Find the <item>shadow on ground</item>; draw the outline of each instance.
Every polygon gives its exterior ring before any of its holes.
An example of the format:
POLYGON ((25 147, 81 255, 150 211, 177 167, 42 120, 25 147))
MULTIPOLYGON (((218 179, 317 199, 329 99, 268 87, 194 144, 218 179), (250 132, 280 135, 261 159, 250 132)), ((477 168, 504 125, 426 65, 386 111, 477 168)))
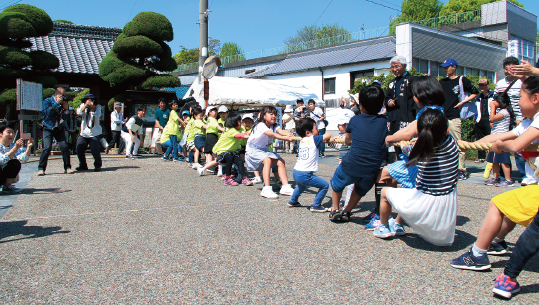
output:
POLYGON ((70 233, 70 231, 62 231, 62 227, 52 227, 30 226, 26 226, 27 221, 15 221, 11 222, 0 222, 0 244, 3 243, 26 239, 37 238, 51 235, 61 233, 70 233), (20 236, 18 235, 22 235, 22 237, 14 238, 15 239, 3 240, 9 237, 20 236))

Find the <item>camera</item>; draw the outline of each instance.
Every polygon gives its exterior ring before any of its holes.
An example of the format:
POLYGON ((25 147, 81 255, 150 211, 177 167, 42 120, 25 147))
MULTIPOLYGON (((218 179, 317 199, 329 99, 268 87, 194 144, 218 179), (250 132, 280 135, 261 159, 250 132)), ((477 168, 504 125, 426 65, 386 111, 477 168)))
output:
POLYGON ((68 97, 66 95, 62 95, 61 98, 62 101, 68 101, 68 97))

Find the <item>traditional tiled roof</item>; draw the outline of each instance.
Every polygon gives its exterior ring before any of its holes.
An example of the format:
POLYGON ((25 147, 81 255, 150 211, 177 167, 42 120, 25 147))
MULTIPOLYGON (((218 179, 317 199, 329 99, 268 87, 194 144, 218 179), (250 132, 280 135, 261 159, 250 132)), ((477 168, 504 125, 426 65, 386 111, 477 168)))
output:
POLYGON ((55 55, 60 60, 60 66, 54 72, 91 74, 98 74, 98 67, 103 58, 112 48, 115 40, 122 31, 120 28, 115 28, 91 26, 69 24, 55 22, 53 31, 49 35, 40 37, 33 37, 29 39, 33 44, 31 50, 42 50, 55 55))
POLYGON ((323 68, 340 66, 376 60, 381 60, 392 57, 396 55, 396 42, 392 35, 387 37, 379 38, 336 46, 307 51, 288 55, 284 60, 266 69, 244 76, 247 78, 258 78, 266 76, 293 73, 323 68))

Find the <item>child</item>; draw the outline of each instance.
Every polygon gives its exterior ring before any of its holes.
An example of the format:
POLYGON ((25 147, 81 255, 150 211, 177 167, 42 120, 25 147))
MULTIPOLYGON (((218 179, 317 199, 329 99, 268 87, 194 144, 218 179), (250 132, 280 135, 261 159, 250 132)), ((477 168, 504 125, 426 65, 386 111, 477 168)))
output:
POLYGON ((170 104, 170 109, 169 118, 163 130, 162 139, 162 143, 164 143, 168 140, 170 140, 170 144, 167 149, 163 157, 163 159, 167 160, 180 161, 178 154, 178 141, 182 136, 180 129, 180 122, 183 123, 183 120, 180 119, 177 113, 178 105, 178 101, 174 100, 170 104), (172 153, 172 157, 169 157, 170 153, 172 153))
MULTIPOLYGON (((514 115, 511 106, 511 102, 509 97, 505 92, 494 94, 493 101, 490 105, 491 113, 490 112, 491 134, 502 134, 508 132, 511 128, 511 123, 514 119, 514 115)), ((498 187, 511 187, 515 185, 511 177, 510 155, 507 151, 500 154, 496 154, 490 151, 486 158, 487 162, 492 163, 493 178, 485 181, 484 185, 494 185, 498 187), (499 178, 500 166, 503 170, 506 179, 503 181, 499 178)))
POLYGON ((293 171, 293 177, 297 184, 292 196, 288 204, 291 207, 297 207, 302 205, 298 201, 299 196, 305 191, 306 187, 310 186, 319 188, 313 203, 310 208, 310 212, 326 212, 329 210, 322 206, 322 201, 328 190, 329 186, 328 182, 321 178, 314 175, 318 170, 319 149, 318 148, 321 142, 329 140, 331 136, 329 133, 319 136, 315 121, 310 118, 299 119, 296 125, 296 132, 303 138, 300 142, 299 147, 299 156, 293 171))
POLYGON ((203 120, 204 112, 201 108, 193 108, 193 115, 194 121, 192 127, 192 131, 194 135, 194 163, 192 167, 194 169, 200 168, 201 166, 199 163, 200 152, 204 152, 204 148, 206 137, 205 130, 201 127, 205 124, 203 120))
POLYGON ((403 226, 405 220, 422 238, 435 245, 448 246, 453 243, 456 225, 457 207, 457 197, 456 186, 457 182, 459 150, 456 139, 449 133, 447 120, 444 114, 438 109, 425 109, 417 120, 418 138, 409 156, 409 161, 407 165, 417 165, 418 169, 416 183, 416 187, 412 189, 386 187, 382 189, 380 207, 380 224, 374 231, 374 236, 381 238, 405 234, 403 226), (392 206, 399 214, 395 220, 389 221, 390 212, 392 206))
POLYGON ((14 142, 15 136, 14 130, 10 127, 6 121, 0 123, 0 176, 1 194, 7 194, 18 193, 22 190, 12 185, 17 182, 21 168, 21 162, 27 162, 29 159, 33 142, 31 138, 27 140, 26 152, 23 147, 24 143, 24 139, 19 139, 14 142))
POLYGON ((240 133, 241 125, 241 116, 238 112, 229 114, 225 123, 226 130, 219 139, 217 143, 214 145, 213 150, 217 156, 216 160, 212 160, 203 167, 198 169, 199 174, 202 176, 207 168, 213 167, 219 163, 219 164, 224 166, 223 171, 224 183, 228 185, 238 185, 238 183, 231 178, 231 170, 233 162, 238 168, 239 173, 242 177, 241 184, 250 185, 254 184, 246 177, 245 169, 242 161, 237 152, 241 140, 246 138, 249 136, 244 133, 240 133))
MULTIPOLYGON (((219 107, 218 112, 219 118, 217 121, 220 127, 223 128, 225 127, 226 120, 228 115, 228 108, 225 106, 223 105, 219 107)), ((219 132, 219 136, 221 136, 222 132, 219 132)))
POLYGON ((193 125, 194 123, 193 110, 198 107, 192 107, 189 112, 190 113, 184 133, 186 133, 187 134, 186 139, 185 149, 188 154, 188 158, 187 158, 189 166, 194 166, 194 156, 193 152, 195 151, 195 147, 194 143, 195 135, 193 131, 193 125))
MULTIPOLYGON (((335 139, 345 139, 346 133, 346 128, 351 118, 345 116, 337 121, 337 126, 339 131, 339 135, 332 139, 333 144, 329 145, 339 150, 339 164, 341 164, 343 157, 347 154, 351 147, 343 143, 335 143, 335 139)), ((346 187, 347 192, 346 201, 341 200, 339 204, 339 209, 344 208, 348 203, 354 186, 355 185, 351 184, 346 187)))
MULTIPOLYGON (((488 270, 491 266, 487 254, 499 254, 506 253, 503 238, 508 232, 512 230, 516 223, 527 227, 538 213, 539 203, 539 185, 529 185, 518 189, 506 192, 492 198, 486 215, 476 241, 469 251, 457 258, 450 261, 450 265, 455 268, 471 270, 488 270)), ((521 151, 530 144, 539 142, 539 85, 539 76, 531 76, 523 82, 519 103, 523 117, 533 117, 533 121, 525 120, 514 130, 501 134, 490 135, 480 140, 480 142, 490 142, 495 141, 490 150, 496 153, 505 152, 517 152, 521 151)), ((524 263, 532 256, 527 255, 521 258, 522 262, 517 263, 518 268, 512 270, 511 274, 503 276, 495 286, 500 286, 504 279, 517 285, 508 290, 509 294, 518 292, 518 283, 514 279, 522 269, 524 263)), ((532 243, 522 246, 525 248, 532 243)))
POLYGON ((360 91, 359 97, 361 114, 352 117, 346 129, 345 144, 351 146, 350 150, 343 158, 342 162, 337 168, 331 180, 332 194, 332 211, 329 216, 331 221, 348 221, 352 210, 360 199, 363 196, 371 189, 375 182, 382 161, 383 153, 385 149, 385 138, 387 134, 387 121, 386 117, 378 114, 382 107, 384 100, 384 93, 380 88, 371 85, 364 88, 360 91), (341 212, 339 205, 343 189, 350 184, 355 185, 348 205, 341 212))
MULTIPOLYGON (((380 222, 379 210, 381 197, 381 191, 383 187, 388 186, 396 188, 398 183, 405 188, 415 188, 418 168, 415 165, 405 166, 408 161, 408 155, 412 148, 412 146, 402 148, 403 154, 400 155, 401 160, 392 163, 382 169, 379 173, 375 187, 376 208, 372 213, 362 220, 369 222, 365 225, 365 229, 371 231, 376 229, 380 222)), ((444 113, 443 105, 445 101, 443 89, 440 83, 434 77, 428 76, 423 76, 415 79, 412 91, 414 98, 416 104, 420 110, 416 116, 416 120, 412 122, 406 127, 393 134, 386 137, 386 146, 393 142, 399 142, 405 140, 410 140, 418 134, 417 124, 417 120, 422 112, 426 109, 437 109, 444 113)))
POLYGON ((206 131, 206 137, 204 149, 206 160, 206 164, 214 160, 215 160, 215 155, 212 151, 214 146, 217 142, 219 138, 218 133, 224 131, 224 128, 219 125, 216 118, 217 114, 217 110, 214 106, 208 109, 208 119, 207 124, 202 126, 206 131))
POLYGON ((261 196, 271 199, 275 199, 279 196, 274 193, 270 185, 270 171, 272 165, 277 165, 280 178, 283 184, 279 194, 291 196, 294 191, 288 182, 284 160, 278 154, 269 151, 268 147, 273 143, 273 139, 277 139, 291 141, 292 134, 284 131, 277 125, 276 121, 277 111, 275 107, 271 106, 264 106, 262 109, 259 122, 254 126, 250 136, 249 136, 246 148, 246 155, 245 160, 248 170, 253 171, 257 170, 260 165, 263 164, 263 176, 264 186, 261 192, 261 196))

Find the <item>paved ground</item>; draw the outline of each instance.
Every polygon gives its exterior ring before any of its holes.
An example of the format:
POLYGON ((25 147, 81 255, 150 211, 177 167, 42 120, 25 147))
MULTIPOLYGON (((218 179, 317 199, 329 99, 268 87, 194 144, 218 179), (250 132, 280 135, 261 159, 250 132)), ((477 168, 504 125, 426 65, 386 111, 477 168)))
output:
MULTIPOLYGON (((374 205, 374 195, 371 190, 349 223, 335 224, 328 221, 326 215, 310 213, 306 208, 286 208, 287 196, 271 201, 259 197, 260 187, 226 186, 215 176, 200 177, 183 163, 171 163, 155 158, 137 160, 105 159, 102 173, 86 172, 63 175, 61 160, 50 161, 46 176, 33 178, 0 220, 0 303, 13 304, 58 303, 136 304, 165 303, 267 303, 273 304, 368 303, 424 304, 507 303, 492 297, 492 281, 502 270, 509 256, 491 257, 494 271, 481 273, 452 269, 447 261, 461 254, 474 242, 491 197, 506 190, 472 184, 470 180, 459 184, 459 211, 456 241, 452 247, 434 247, 411 232, 403 238, 380 240, 364 230, 358 219, 366 215, 374 205)), ((508 303, 533 304, 539 299, 539 257, 535 256, 529 263, 519 279, 523 291, 508 303)), ((321 162, 319 176, 329 180, 334 170, 335 153, 321 162)), ((523 229, 519 227, 506 239, 512 247, 523 229)), ((306 207, 315 196, 310 189, 300 200, 306 207)), ((294 156, 286 154, 288 173, 292 171, 294 156)), ((324 204, 329 205, 329 193, 324 204)))

